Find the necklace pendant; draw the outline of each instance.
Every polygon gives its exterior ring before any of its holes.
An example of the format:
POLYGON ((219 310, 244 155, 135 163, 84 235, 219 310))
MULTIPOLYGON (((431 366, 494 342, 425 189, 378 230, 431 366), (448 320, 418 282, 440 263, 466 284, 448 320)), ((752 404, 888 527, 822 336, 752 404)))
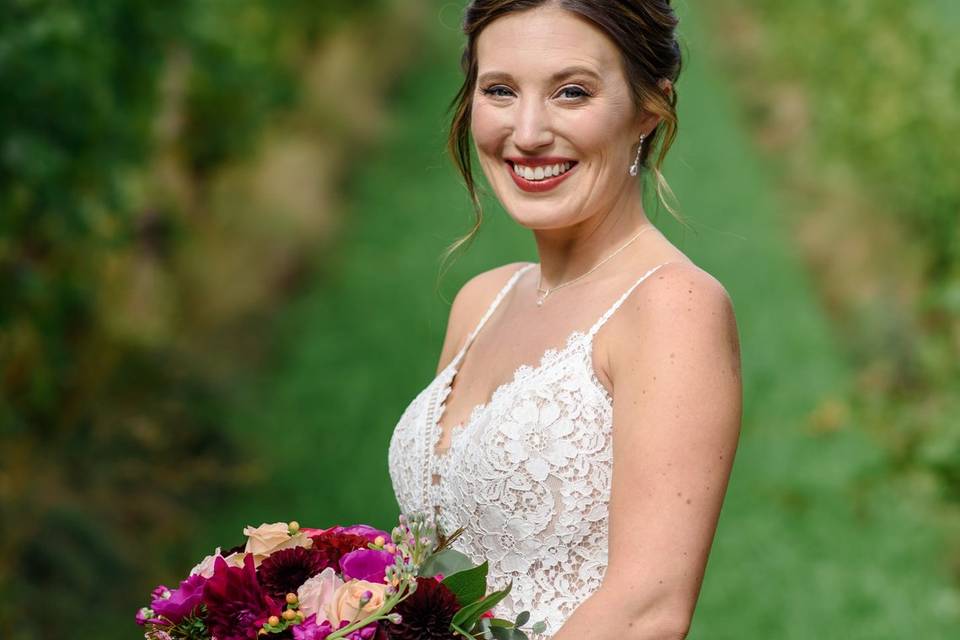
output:
POLYGON ((536 303, 538 307, 543 305, 544 299, 542 298, 538 298, 536 302, 536 303))

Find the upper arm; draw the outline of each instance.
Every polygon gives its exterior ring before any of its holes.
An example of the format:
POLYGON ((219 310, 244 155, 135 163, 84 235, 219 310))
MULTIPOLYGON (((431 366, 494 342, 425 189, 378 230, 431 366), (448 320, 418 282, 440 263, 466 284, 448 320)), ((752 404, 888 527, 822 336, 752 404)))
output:
POLYGON ((605 583, 626 598, 625 604, 642 616, 644 612, 668 612, 670 619, 688 625, 699 593, 739 437, 742 399, 738 333, 731 300, 723 286, 711 276, 691 265, 662 270, 638 287, 620 311, 624 317, 617 328, 617 352, 609 357, 614 389, 613 434, 613 474, 609 512, 609 557, 605 583))
POLYGON ((469 335, 498 293, 517 269, 528 263, 514 262, 482 272, 473 277, 462 286, 452 302, 447 323, 444 341, 437 369, 438 374, 446 367, 459 351, 469 335))

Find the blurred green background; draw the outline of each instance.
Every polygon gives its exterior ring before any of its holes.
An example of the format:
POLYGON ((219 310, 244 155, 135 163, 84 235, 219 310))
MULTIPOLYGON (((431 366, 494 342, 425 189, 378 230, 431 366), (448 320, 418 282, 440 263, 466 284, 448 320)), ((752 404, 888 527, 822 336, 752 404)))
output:
MULTIPOLYGON (((0 638, 138 638, 132 616, 158 582, 173 585, 207 552, 240 543, 244 525, 294 519, 311 526, 367 522, 388 528, 397 514, 386 466, 387 442, 401 411, 435 372, 450 301, 460 285, 476 272, 511 261, 536 259, 531 237, 489 200, 479 239, 441 275, 439 254, 472 224, 468 197, 444 154, 445 108, 459 85, 461 3, 421 0, 269 0, 59 3, 10 0, 0 5, 0 638)), ((741 336, 744 382, 743 435, 690 638, 949 638, 960 628, 960 323, 960 40, 960 9, 955 2, 717 0, 678 4, 686 67, 679 82, 680 134, 665 171, 693 234, 647 196, 651 217, 692 259, 723 282, 734 300, 741 336)))

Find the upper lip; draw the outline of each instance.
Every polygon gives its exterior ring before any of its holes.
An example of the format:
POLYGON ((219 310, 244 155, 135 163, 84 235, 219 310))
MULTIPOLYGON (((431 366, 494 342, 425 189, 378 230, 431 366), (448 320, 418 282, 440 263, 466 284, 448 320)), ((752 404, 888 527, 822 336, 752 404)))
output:
POLYGON ((513 164, 518 164, 533 167, 547 165, 560 164, 566 162, 575 163, 576 160, 569 158, 550 156, 545 156, 543 157, 505 157, 505 160, 513 164))

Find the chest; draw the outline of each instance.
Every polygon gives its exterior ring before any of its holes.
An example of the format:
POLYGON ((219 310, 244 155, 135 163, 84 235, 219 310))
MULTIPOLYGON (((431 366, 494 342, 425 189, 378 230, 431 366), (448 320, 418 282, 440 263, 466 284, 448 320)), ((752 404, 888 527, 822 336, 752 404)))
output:
POLYGON ((575 334, 564 349, 547 351, 537 366, 521 366, 511 381, 495 390, 489 403, 475 410, 468 420, 454 429, 446 452, 437 454, 433 446, 440 436, 437 418, 449 389, 450 370, 443 370, 407 408, 395 429, 390 445, 390 470, 400 507, 405 510, 433 510, 440 518, 462 523, 479 517, 490 518, 490 511, 507 512, 529 523, 554 518, 559 513, 581 513, 585 500, 605 504, 609 491, 612 456, 612 399, 593 371, 589 343, 578 342, 575 334))

